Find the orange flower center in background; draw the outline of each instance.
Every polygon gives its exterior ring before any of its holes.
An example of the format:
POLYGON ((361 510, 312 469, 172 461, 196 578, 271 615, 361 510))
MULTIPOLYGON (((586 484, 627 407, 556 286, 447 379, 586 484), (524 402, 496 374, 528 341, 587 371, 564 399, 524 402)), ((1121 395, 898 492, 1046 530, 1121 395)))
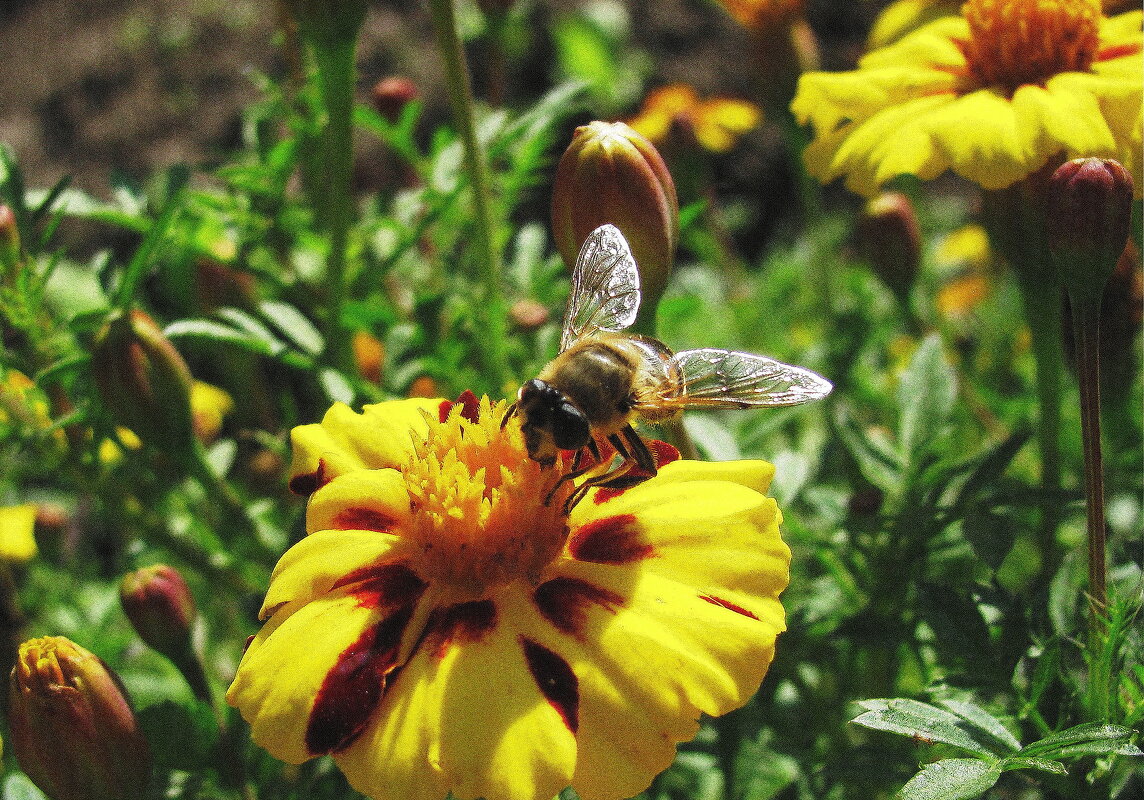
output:
POLYGON ((561 505, 573 487, 567 482, 546 505, 545 501, 563 470, 561 462, 547 470, 528 457, 518 423, 501 425, 507 404, 478 400, 467 391, 457 403, 442 403, 439 421, 431 421, 427 440, 415 443, 415 454, 403 470, 413 506, 413 537, 422 551, 418 569, 423 578, 448 586, 459 599, 478 599, 496 587, 520 578, 537 580, 542 569, 560 553, 569 531, 561 505))
POLYGON ((970 39, 964 46, 969 69, 980 85, 1002 87, 1011 93, 1022 85, 1041 85, 1052 76, 1064 72, 1083 72, 1088 70, 1097 52, 1099 40, 1100 6, 1096 0, 968 0, 962 10, 970 29, 970 39))

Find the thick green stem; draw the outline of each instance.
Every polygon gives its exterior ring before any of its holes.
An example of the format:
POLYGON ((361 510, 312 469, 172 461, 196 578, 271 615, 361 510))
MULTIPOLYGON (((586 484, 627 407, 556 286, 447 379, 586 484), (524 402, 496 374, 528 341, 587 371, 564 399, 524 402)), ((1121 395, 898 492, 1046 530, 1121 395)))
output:
POLYGON ((445 68, 445 80, 452 108, 463 144, 466 169, 472 189, 473 210, 476 224, 475 237, 475 257, 470 266, 470 277, 482 286, 482 295, 475 305, 477 322, 482 328, 484 364, 490 378, 500 390, 510 379, 504 345, 507 332, 505 308, 502 290, 501 263, 493 217, 493 202, 486 153, 476 133, 475 104, 468 68, 458 31, 453 0, 430 0, 430 9, 445 68))
POLYGON ((1059 286, 1054 279, 1036 280, 1024 278, 1029 271, 1020 270, 1025 316, 1030 330, 1036 373, 1036 388, 1039 402, 1038 437, 1041 455, 1041 487, 1044 495, 1039 540, 1042 562, 1041 576, 1046 584, 1055 572, 1061 557, 1057 538, 1060 516, 1058 501, 1061 479, 1060 427, 1061 423, 1061 393, 1063 366, 1062 325, 1062 301, 1059 286))
POLYGON ((1095 640, 1102 626, 1107 604, 1105 521, 1102 455, 1101 450, 1099 338, 1100 294, 1091 299, 1080 298, 1074 294, 1071 298, 1073 327, 1080 393, 1088 549, 1088 568, 1092 634, 1095 640))
POLYGON ((351 184, 353 163, 352 117, 354 97, 356 38, 312 43, 326 119, 322 134, 322 173, 325 183, 320 214, 326 224, 329 240, 326 275, 327 285, 327 302, 324 335, 328 363, 344 372, 353 372, 353 363, 351 341, 342 319, 346 296, 346 274, 348 235, 354 216, 351 184))

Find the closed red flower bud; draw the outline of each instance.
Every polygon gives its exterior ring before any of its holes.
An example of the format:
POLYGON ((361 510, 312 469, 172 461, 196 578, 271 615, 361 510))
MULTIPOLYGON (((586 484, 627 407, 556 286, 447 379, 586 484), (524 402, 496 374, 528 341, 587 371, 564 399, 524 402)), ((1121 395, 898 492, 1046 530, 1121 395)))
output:
POLYGON ((120 584, 120 598, 125 613, 141 639, 148 645, 174 661, 180 660, 190 649, 192 628, 196 615, 195 603, 185 579, 175 568, 162 564, 142 568, 124 576, 120 584))
POLYGON ((92 353, 92 366, 96 385, 105 406, 116 422, 130 429, 144 442, 177 455, 189 452, 194 440, 193 415, 190 401, 192 378, 185 361, 150 316, 139 310, 110 320, 98 335, 92 353))
POLYGON ((558 250, 569 268, 573 266, 581 245, 592 231, 603 224, 612 223, 624 234, 639 268, 643 301, 637 326, 642 320, 651 319, 671 271, 678 239, 678 203, 674 183, 662 158, 650 141, 625 124, 596 121, 577 129, 557 168, 552 200, 552 228, 558 250))
POLYGON ((9 711, 10 741, 21 769, 51 800, 133 800, 143 797, 150 773, 150 752, 120 681, 100 658, 63 637, 46 637, 27 641, 20 646, 17 661, 10 678, 9 711))
POLYGON ((863 256, 875 272, 904 304, 918 273, 921 256, 921 235, 915 211, 908 197, 898 192, 887 192, 877 196, 867 203, 858 226, 859 246, 863 256))
POLYGON ((1059 279, 1072 297, 1094 300, 1099 298, 1123 251, 1128 237, 1134 186, 1129 172, 1115 160, 1090 157, 1066 162, 1054 172, 1048 186, 1047 203, 1049 248, 1058 270, 1059 279))
POLYGON ((371 92, 371 96, 374 107, 378 113, 392 123, 397 122, 406 106, 420 95, 416 85, 411 79, 401 76, 391 76, 379 80, 374 86, 371 92))
POLYGON ((17 222, 14 212, 8 205, 0 203, 0 275, 6 273, 8 269, 18 262, 20 250, 20 240, 17 222))

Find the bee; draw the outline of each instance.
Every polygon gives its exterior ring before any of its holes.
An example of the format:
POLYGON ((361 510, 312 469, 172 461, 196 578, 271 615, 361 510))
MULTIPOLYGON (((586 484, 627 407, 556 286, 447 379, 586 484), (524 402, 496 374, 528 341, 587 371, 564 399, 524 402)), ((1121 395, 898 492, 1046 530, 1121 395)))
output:
POLYGON ((814 372, 753 354, 710 348, 674 352, 656 339, 623 332, 634 323, 641 299, 639 273, 627 241, 615 226, 608 224, 595 229, 581 246, 573 271, 571 297, 563 320, 560 353, 520 389, 501 424, 517 413, 529 456, 543 466, 553 465, 560 451, 576 451, 570 470, 549 493, 548 502, 562 483, 581 476, 601 464, 600 441, 611 445, 622 461, 614 468, 586 479, 565 502, 566 512, 594 486, 608 488, 627 486, 657 474, 657 463, 650 449, 631 424, 636 417, 653 424, 675 418, 686 408, 739 408, 788 406, 826 397, 833 385, 814 372), (586 452, 594 460, 586 467, 582 466, 586 452))

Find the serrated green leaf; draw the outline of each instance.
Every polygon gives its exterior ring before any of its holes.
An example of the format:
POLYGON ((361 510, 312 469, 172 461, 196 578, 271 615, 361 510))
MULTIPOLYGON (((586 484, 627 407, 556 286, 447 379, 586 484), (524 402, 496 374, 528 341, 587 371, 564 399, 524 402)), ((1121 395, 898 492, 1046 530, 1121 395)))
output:
POLYGON ((1004 759, 1001 764, 1002 770, 1006 771, 1016 769, 1034 769, 1060 775, 1067 774, 1067 769, 1063 764, 1056 760, 1035 757, 1031 758, 1017 756, 1004 759))
POLYGON ((997 764, 971 758, 950 758, 928 764, 900 790, 899 795, 904 800, 967 800, 978 797, 992 787, 1000 777, 1001 769, 997 764))
POLYGON ((902 459, 907 464, 916 465, 921 463, 923 454, 930 448, 940 432, 947 424, 955 402, 957 389, 956 374, 944 355, 940 338, 936 335, 929 335, 922 341, 901 378, 897 393, 899 412, 899 446, 902 459))
POLYGON ((988 712, 975 704, 963 701, 953 700, 943 700, 939 702, 941 706, 966 720, 971 725, 991 738, 1001 747, 1015 751, 1020 750, 1021 746, 1020 742, 998 719, 988 712))
POLYGON ((286 303, 274 301, 267 301, 259 304, 259 309, 272 324, 304 352, 311 356, 318 356, 324 348, 324 339, 314 324, 295 307, 286 303))
POLYGON ((851 416, 843 403, 838 403, 836 415, 836 425, 845 446, 855 460, 863 476, 875 486, 891 496, 897 493, 901 479, 901 466, 898 462, 897 453, 888 453, 875 438, 868 435, 851 416))
POLYGON ((1033 756, 1060 759, 1116 754, 1125 755, 1141 755, 1141 750, 1130 742, 1134 730, 1122 726, 1100 723, 1084 723, 1046 737, 1023 748, 1020 752, 1021 756, 1029 757, 1033 756))
POLYGON ((856 724, 873 729, 918 737, 929 741, 945 743, 984 756, 993 756, 993 751, 974 736, 972 732, 966 729, 966 722, 958 716, 938 707, 918 701, 898 698, 886 700, 866 700, 860 704, 869 709, 851 721, 856 724))

